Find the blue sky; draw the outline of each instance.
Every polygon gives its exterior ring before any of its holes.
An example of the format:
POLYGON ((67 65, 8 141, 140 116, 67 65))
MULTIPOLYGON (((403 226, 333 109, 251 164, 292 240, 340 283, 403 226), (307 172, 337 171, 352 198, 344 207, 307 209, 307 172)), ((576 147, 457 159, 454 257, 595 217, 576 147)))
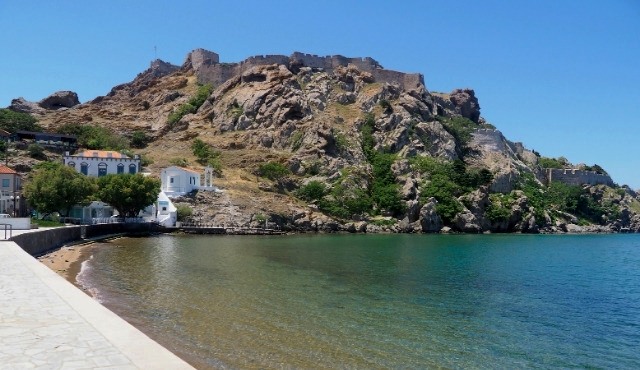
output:
POLYGON ((640 119, 640 0, 472 1, 334 1, 311 2, 299 1, 168 1, 94 0, 26 1, 0 0, 0 107, 7 107, 16 96, 37 101, 58 90, 75 90, 83 102, 105 94, 115 85, 130 81, 156 57, 180 65, 189 51, 201 47, 219 53, 222 62, 235 62, 257 54, 290 54, 295 51, 324 55, 371 56, 388 69, 424 74, 427 88, 434 91, 449 91, 458 87, 473 87, 480 101, 483 116, 513 141, 518 141, 546 156, 564 156, 574 163, 598 164, 607 169, 617 183, 640 189, 640 148, 638 138, 640 119))

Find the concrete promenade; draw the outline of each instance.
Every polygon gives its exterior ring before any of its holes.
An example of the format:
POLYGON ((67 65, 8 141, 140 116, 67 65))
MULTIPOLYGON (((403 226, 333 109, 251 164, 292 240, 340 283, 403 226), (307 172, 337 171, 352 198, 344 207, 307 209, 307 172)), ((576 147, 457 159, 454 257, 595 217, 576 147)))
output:
POLYGON ((193 369, 188 364, 113 313, 42 264, 11 241, 0 241, 0 369, 193 369))

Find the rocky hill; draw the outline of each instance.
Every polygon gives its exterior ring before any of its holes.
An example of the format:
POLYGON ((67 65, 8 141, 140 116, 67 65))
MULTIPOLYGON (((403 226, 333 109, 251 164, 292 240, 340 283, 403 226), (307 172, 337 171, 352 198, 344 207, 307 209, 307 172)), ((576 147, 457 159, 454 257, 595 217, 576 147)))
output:
MULTIPOLYGON (((473 232, 559 232, 640 230, 640 205, 637 194, 627 187, 614 187, 611 181, 594 180, 607 175, 588 171, 592 168, 567 165, 584 174, 587 184, 563 186, 549 180, 549 172, 540 165, 540 155, 510 141, 481 117, 479 102, 472 89, 457 89, 447 94, 428 91, 421 75, 386 70, 372 58, 321 57, 299 53, 288 56, 257 56, 238 63, 220 63, 217 54, 199 48, 190 53, 181 67, 156 60, 132 81, 115 87, 106 95, 80 105, 72 92, 63 92, 35 104, 16 98, 9 109, 32 114, 46 130, 54 132, 69 124, 102 126, 129 138, 137 131, 146 133, 150 140, 145 148, 135 150, 150 160, 147 170, 153 174, 174 163, 202 169, 191 148, 194 139, 202 140, 217 152, 222 175, 215 182, 225 191, 221 193, 200 192, 178 200, 193 207, 195 220, 225 226, 255 226, 265 222, 290 230, 429 232, 452 231, 473 232), (206 91, 203 100, 193 98, 206 91), (279 171, 268 173, 268 167, 279 171)), ((575 172, 565 176, 581 183, 575 172)))

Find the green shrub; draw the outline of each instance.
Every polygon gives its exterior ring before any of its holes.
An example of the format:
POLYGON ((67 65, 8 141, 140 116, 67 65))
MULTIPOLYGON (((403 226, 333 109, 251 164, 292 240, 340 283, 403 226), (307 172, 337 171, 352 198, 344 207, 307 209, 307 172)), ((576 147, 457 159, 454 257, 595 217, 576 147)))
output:
POLYGON ((167 123, 171 128, 182 119, 185 115, 193 113, 197 111, 196 107, 188 103, 180 105, 177 109, 170 113, 167 119, 167 123))
POLYGON ((60 133, 78 136, 78 145, 94 150, 110 150, 119 151, 130 148, 129 142, 127 138, 114 132, 106 127, 86 124, 77 124, 73 123, 61 126, 58 130, 60 133))
POLYGON ((196 108, 196 110, 201 107, 213 91, 213 85, 209 84, 199 86, 195 96, 192 97, 188 102, 188 103, 196 108))
POLYGON ((301 131, 296 131, 291 135, 290 140, 292 151, 296 151, 301 147, 303 140, 303 132, 301 131))
POLYGON ((399 186, 396 182, 396 178, 391 169, 396 157, 393 153, 378 152, 375 148, 375 139, 373 135, 375 128, 375 117, 370 114, 365 117, 365 121, 360 130, 362 139, 362 148, 365 155, 372 168, 372 177, 368 191, 370 202, 376 207, 377 211, 383 211, 390 212, 395 215, 403 212, 405 208, 399 190, 399 186))
POLYGON ((271 180, 276 181, 290 174, 290 170, 283 164, 276 162, 271 161, 260 165, 257 172, 259 176, 267 178, 271 180))
POLYGON ((195 139, 192 143, 191 147, 193 155, 197 157, 197 162, 203 165, 212 167, 212 168, 217 174, 221 174, 222 169, 222 165, 220 159, 220 152, 216 151, 212 146, 199 139, 195 139))
POLYGON ((201 85, 194 96, 190 98, 188 102, 179 106, 177 109, 170 113, 167 119, 167 123, 171 128, 182 119, 185 115, 195 113, 206 100, 210 95, 213 90, 212 85, 209 84, 205 85, 201 85))
POLYGON ((243 108, 236 102, 238 101, 234 101, 229 107, 227 110, 227 114, 232 117, 235 122, 244 112, 243 108))
POLYGON ((30 144, 27 149, 27 151, 30 157, 36 159, 46 159, 46 155, 44 153, 44 148, 37 144, 30 144))
POLYGON ((486 210, 485 215, 487 218, 493 222, 497 222, 506 221, 511 215, 511 208, 513 199, 509 195, 499 194, 490 194, 490 203, 486 210))
POLYGON ((432 175, 428 183, 422 187, 421 196, 423 200, 430 197, 434 197, 438 202, 436 206, 436 212, 442 219, 446 223, 450 223, 457 214, 463 210, 462 204, 457 200, 457 196, 461 194, 462 191, 459 185, 454 182, 447 176, 444 174, 439 173, 432 175))
POLYGON ((393 111, 391 104, 387 100, 383 99, 382 98, 379 102, 380 107, 384 110, 385 113, 392 113, 393 111))
POLYGON ((538 160, 538 165, 543 168, 555 168, 560 169, 565 168, 569 166, 569 162, 564 158, 562 157, 558 158, 540 157, 538 160))
POLYGON ((438 116, 437 119, 442 123, 444 127, 455 139, 458 144, 463 148, 467 146, 471 140, 473 131, 479 127, 476 123, 466 118, 457 116, 458 117, 444 117, 438 116))
POLYGON ((178 204, 177 206, 176 204, 177 214, 177 221, 184 221, 189 217, 191 216, 193 212, 191 207, 189 205, 185 204, 178 204))
POLYGON ((151 138, 147 136, 145 132, 143 131, 137 130, 132 133, 131 136, 130 142, 132 147, 137 148, 143 148, 147 146, 147 145, 151 140, 151 138))
POLYGON ((314 180, 299 188, 296 193, 298 197, 304 200, 309 201, 316 201, 322 199, 326 193, 326 186, 319 181, 314 180))

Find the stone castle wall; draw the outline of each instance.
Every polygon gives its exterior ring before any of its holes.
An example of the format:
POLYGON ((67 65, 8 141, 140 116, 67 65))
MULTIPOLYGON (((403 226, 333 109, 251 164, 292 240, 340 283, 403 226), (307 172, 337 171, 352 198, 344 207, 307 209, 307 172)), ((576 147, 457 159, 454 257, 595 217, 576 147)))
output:
POLYGON ((345 67, 351 64, 356 66, 359 70, 371 73, 376 82, 395 84, 408 91, 417 90, 424 86, 424 80, 421 74, 411 74, 383 69, 379 63, 370 57, 360 58, 348 58, 340 55, 326 56, 320 56, 295 52, 291 56, 277 55, 262 55, 250 57, 239 63, 220 63, 218 54, 202 49, 196 49, 190 53, 185 64, 190 63, 195 71, 199 83, 210 83, 215 86, 219 86, 231 78, 257 66, 277 64, 289 66, 296 65, 325 70, 330 72, 339 67, 345 67))
POLYGON ((581 185, 585 184, 594 185, 605 184, 603 185, 613 186, 614 184, 610 176, 597 173, 594 171, 589 171, 577 169, 554 169, 550 168, 546 170, 546 177, 547 183, 551 183, 553 181, 557 181, 571 185, 581 185))

